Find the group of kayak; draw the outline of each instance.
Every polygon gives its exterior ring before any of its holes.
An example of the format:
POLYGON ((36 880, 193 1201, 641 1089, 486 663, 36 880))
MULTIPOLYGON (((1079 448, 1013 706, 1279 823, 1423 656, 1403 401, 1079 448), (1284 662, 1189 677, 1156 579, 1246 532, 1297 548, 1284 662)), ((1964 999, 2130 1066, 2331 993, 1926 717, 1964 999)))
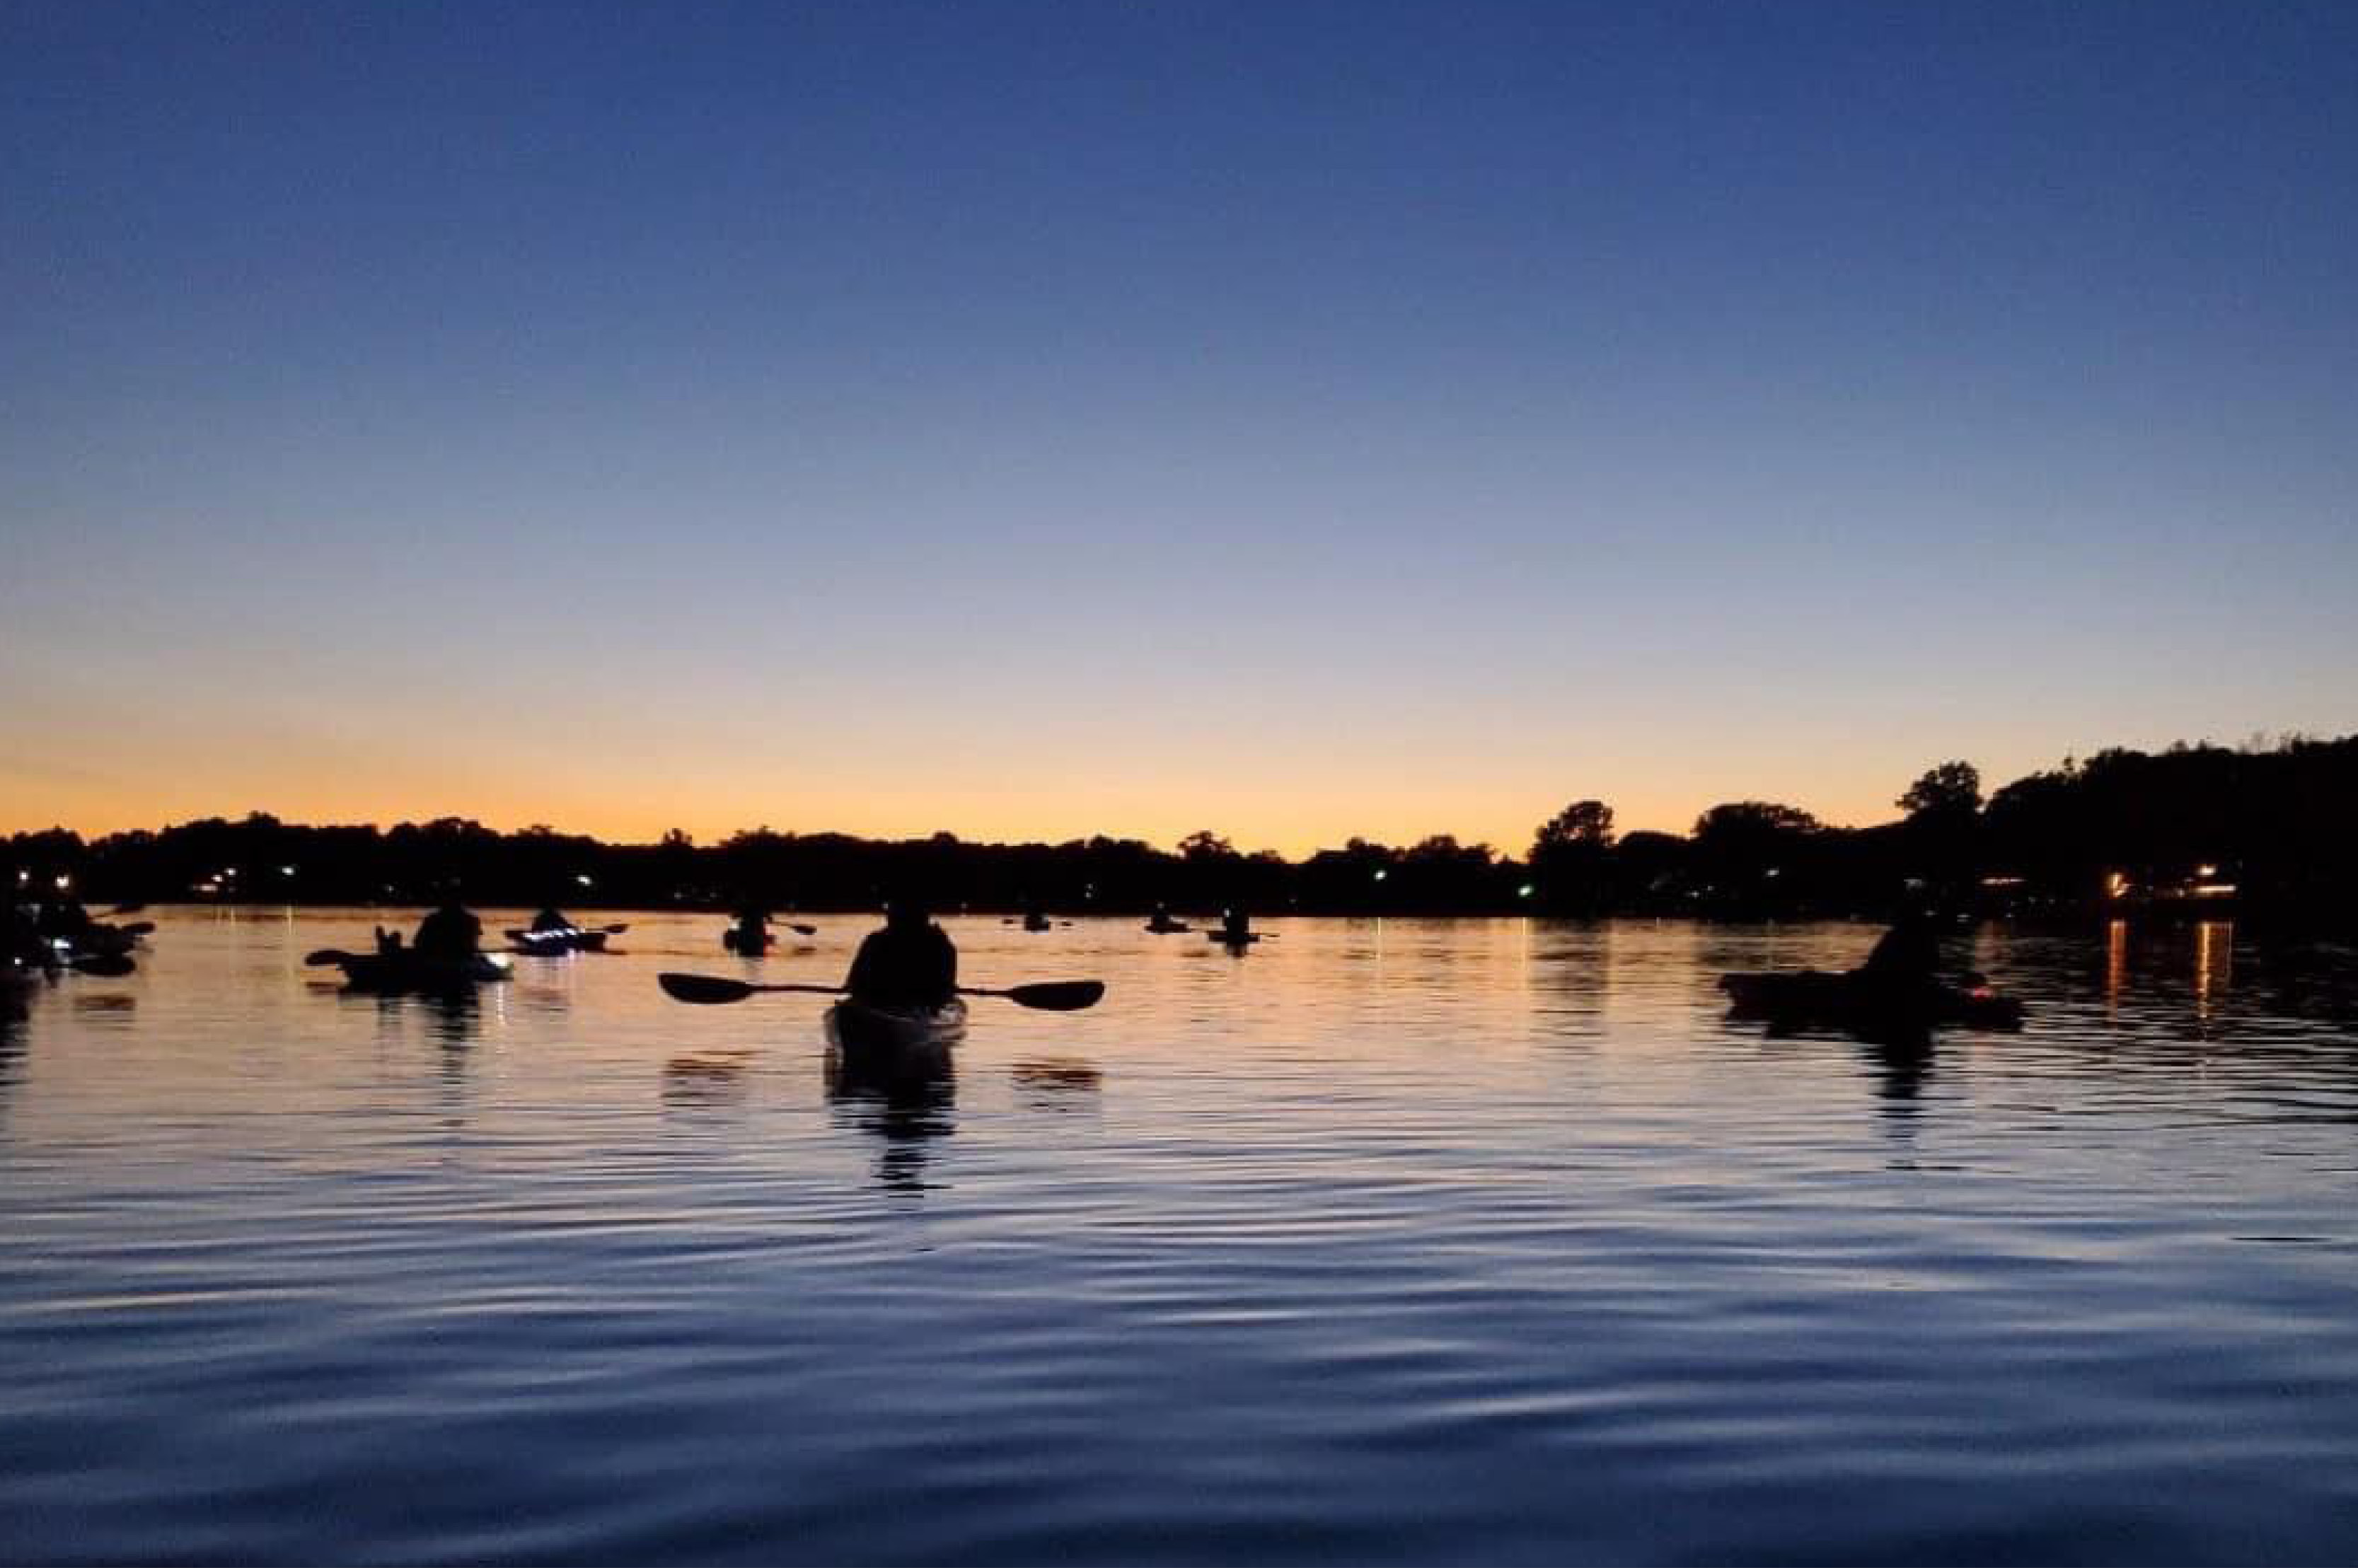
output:
MULTIPOLYGON (((1910 914, 1887 931, 1859 968, 1845 971, 1738 972, 1722 977, 1732 1019, 1766 1022, 1773 1033, 1826 1029, 1886 1038, 1946 1027, 2012 1031, 2023 1022, 2020 1002, 1994 992, 1980 975, 1943 978, 1937 925, 1927 914, 1910 914)), ((769 986, 676 975, 662 976, 666 990, 688 1000, 734 1000, 761 990, 825 990, 841 997, 828 1018, 828 1034, 844 1049, 883 1048, 956 1039, 967 1025, 955 947, 921 897, 903 893, 888 903, 884 925, 863 939, 840 987, 769 986)), ((509 978, 506 960, 481 950, 481 923, 452 899, 427 914, 411 941, 379 927, 373 953, 314 953, 311 961, 338 964, 352 989, 380 992, 449 992, 509 978)), ((551 908, 507 935, 520 952, 543 955, 602 950, 607 938, 625 926, 584 927, 551 908)), ((724 947, 750 957, 775 945, 766 911, 748 909, 724 935, 724 947)), ((1241 908, 1230 908, 1202 935, 1237 953, 1265 938, 1241 908)), ((1046 985, 1003 992, 1030 1006, 1088 1006, 1101 987, 1078 1002, 1069 987, 1058 1000, 1025 1000, 1023 992, 1059 992, 1046 985)), ((1192 928, 1159 905, 1143 928, 1156 935, 1184 933, 1192 928)), ((84 917, 85 927, 118 934, 84 940, 128 946, 135 927, 101 928, 84 917)))
MULTIPOLYGON (((828 1034, 845 1050, 894 1049, 925 1042, 946 1044, 963 1033, 968 1010, 959 994, 956 947, 919 898, 903 896, 890 903, 885 926, 864 938, 840 989, 841 999, 828 1015, 828 1034)), ((373 952, 321 950, 306 961, 341 968, 350 989, 384 994, 449 995, 512 977, 507 957, 481 951, 482 923, 453 898, 427 914, 411 939, 379 926, 373 952)), ((540 955, 602 950, 605 938, 623 927, 585 928, 553 909, 543 911, 528 926, 505 933, 520 952, 540 955)), ((754 955, 774 944, 764 912, 748 911, 723 936, 728 950, 754 955)), ((765 989, 740 982, 719 981, 730 1000, 765 989)), ((1027 1005, 1070 1006, 1071 1002, 1031 1000, 1027 1005)), ((708 993, 691 1000, 720 1000, 708 993)), ((816 929, 795 925, 797 934, 816 929)))
MULTIPOLYGON (((10 903, 6 907, 5 933, 0 933, 0 975, 12 989, 22 989, 70 972, 108 978, 127 975, 136 969, 133 951, 154 928, 151 921, 114 924, 96 919, 74 898, 59 897, 34 903, 10 903)), ((137 905, 117 908, 116 914, 135 913, 137 905)))

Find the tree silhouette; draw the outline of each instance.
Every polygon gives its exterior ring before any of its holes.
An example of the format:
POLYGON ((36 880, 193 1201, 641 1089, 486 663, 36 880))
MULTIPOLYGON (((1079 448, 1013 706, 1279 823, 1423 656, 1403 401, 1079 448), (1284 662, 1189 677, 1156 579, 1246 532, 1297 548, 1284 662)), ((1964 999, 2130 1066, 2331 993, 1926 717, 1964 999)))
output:
POLYGON ((1911 819, 1968 817, 1978 814, 1983 805, 1980 774, 1973 763, 1951 760, 1928 770, 1916 780, 1896 803, 1911 819))
POLYGON ((1615 839, 1613 808, 1599 800, 1586 799, 1574 802, 1537 828, 1531 855, 1531 871, 1542 907, 1558 914, 1595 914, 1608 905, 1612 895, 1610 854, 1615 839))
POLYGON ((1600 849, 1610 848, 1615 839, 1613 807, 1591 798, 1574 802, 1537 829, 1533 847, 1535 856, 1558 847, 1586 846, 1600 849))
POLYGON ((1200 829, 1179 840, 1177 850, 1183 859, 1192 861, 1215 860, 1233 858, 1236 853, 1230 841, 1208 829, 1200 829))

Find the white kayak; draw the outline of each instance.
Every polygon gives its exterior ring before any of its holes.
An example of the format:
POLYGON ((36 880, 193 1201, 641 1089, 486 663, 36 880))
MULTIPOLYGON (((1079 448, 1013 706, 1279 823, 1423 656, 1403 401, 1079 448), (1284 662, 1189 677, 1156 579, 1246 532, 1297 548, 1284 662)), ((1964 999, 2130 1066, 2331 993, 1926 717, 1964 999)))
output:
POLYGON ((964 1035, 968 1014, 967 1003, 956 997, 938 1008, 889 1008, 864 1003, 847 998, 831 1006, 825 1018, 828 1039, 842 1051, 892 1052, 948 1046, 964 1035))

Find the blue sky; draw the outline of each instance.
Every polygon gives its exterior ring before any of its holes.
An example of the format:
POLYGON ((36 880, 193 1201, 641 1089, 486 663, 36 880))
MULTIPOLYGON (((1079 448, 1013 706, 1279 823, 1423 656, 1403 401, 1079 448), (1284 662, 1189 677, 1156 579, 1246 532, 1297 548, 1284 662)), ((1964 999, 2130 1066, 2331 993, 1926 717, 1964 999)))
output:
POLYGON ((138 826, 206 811, 382 818, 450 811, 621 834, 750 825, 1005 836, 1218 831, 1278 847, 1448 830, 1515 847, 1566 798, 1604 795, 1631 826, 1679 826, 1713 801, 1751 795, 1870 821, 1924 764, 1962 754, 1998 779, 2094 746, 2358 724, 2358 14, 2344 5, 1468 5, 212 6, 0 5, 0 827, 138 826))

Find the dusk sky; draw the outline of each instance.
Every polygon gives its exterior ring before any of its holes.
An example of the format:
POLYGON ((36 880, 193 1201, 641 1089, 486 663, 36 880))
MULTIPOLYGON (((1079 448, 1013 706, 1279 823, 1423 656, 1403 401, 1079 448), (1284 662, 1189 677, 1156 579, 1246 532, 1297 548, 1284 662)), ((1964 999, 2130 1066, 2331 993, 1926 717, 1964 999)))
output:
POLYGON ((995 838, 1227 834, 1248 849, 1453 833, 1516 849, 1568 799, 1602 796, 1629 827, 1682 827, 1713 802, 1753 796, 1871 822, 1925 765, 1964 756, 1995 783, 2100 746, 2358 727, 2358 5, 139 5, 0 3, 0 829, 133 827, 260 807, 299 821, 471 816, 629 838, 752 827, 995 838))

